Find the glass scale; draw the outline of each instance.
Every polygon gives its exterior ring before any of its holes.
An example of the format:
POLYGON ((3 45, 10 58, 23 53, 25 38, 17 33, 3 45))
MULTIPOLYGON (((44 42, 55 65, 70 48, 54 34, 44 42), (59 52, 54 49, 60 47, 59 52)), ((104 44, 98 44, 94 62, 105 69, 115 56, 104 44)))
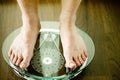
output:
POLYGON ((14 65, 13 65, 8 56, 8 51, 11 44, 15 37, 18 35, 21 28, 19 28, 15 30, 11 33, 8 36, 5 40, 3 44, 2 49, 3 56, 5 60, 8 64, 18 76, 28 80, 69 80, 81 73, 84 68, 91 62, 94 56, 95 49, 94 44, 91 38, 83 31, 79 29, 78 30, 78 31, 82 37, 84 41, 87 48, 88 56, 83 65, 79 67, 78 67, 73 70, 66 68, 65 67, 65 60, 62 53, 63 53, 62 46, 60 39, 59 30, 59 23, 55 21, 42 21, 41 24, 42 27, 39 33, 34 50, 34 55, 32 59, 31 58, 30 66, 26 69, 22 69, 14 65))

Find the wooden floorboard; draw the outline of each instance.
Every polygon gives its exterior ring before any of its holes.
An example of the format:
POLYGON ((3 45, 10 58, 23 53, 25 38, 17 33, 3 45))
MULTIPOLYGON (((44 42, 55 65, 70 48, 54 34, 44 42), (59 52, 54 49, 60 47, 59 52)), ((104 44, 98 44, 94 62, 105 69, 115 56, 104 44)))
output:
MULTIPOLYGON (((119 1, 115 0, 83 0, 80 6, 79 7, 77 14, 77 18, 76 25, 90 35, 94 42, 96 50, 95 51, 95 55, 93 60, 83 72, 73 79, 71 80, 120 80, 119 74, 120 74, 120 29, 120 5, 119 1)), ((21 14, 20 10, 17 4, 14 0, 12 0, 12 2, 9 0, 0 0, 0 49, 1 49, 2 48, 2 44, 4 40, 10 32, 11 32, 18 27, 22 25, 21 14)), ((41 21, 49 20, 53 20, 58 21, 61 8, 61 5, 60 0, 40 0, 39 7, 39 16, 41 21)), ((2 51, 0 50, 0 76, 0 80, 22 80, 15 75, 8 65, 7 65, 2 56, 2 51)))

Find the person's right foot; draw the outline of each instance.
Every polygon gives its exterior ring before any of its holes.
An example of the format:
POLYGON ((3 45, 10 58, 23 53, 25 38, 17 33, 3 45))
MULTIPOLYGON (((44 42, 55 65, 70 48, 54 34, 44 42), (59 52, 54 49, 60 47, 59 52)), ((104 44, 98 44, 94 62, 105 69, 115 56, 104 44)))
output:
POLYGON ((20 33, 19 34, 14 40, 10 48, 8 53, 11 61, 12 61, 12 63, 20 67, 20 68, 24 68, 24 69, 28 67, 30 63, 30 61, 33 55, 33 50, 36 42, 36 38, 37 39, 40 27, 40 23, 38 21, 38 23, 34 25, 30 23, 31 24, 25 25, 23 25, 23 26, 20 33))

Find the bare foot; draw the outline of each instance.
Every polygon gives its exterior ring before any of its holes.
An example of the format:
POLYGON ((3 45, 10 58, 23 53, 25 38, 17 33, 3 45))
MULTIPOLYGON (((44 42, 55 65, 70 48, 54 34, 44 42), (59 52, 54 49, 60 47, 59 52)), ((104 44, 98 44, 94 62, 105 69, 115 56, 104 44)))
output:
POLYGON ((77 66, 81 66, 84 62, 87 56, 87 52, 86 47, 82 38, 78 32, 77 31, 76 27, 73 25, 68 25, 70 26, 66 25, 60 25, 60 34, 63 47, 63 52, 66 62, 66 67, 68 68, 72 68, 73 69, 77 67, 77 66))
POLYGON ((24 68, 24 69, 28 67, 30 63, 30 61, 33 55, 33 50, 35 45, 39 30, 40 27, 36 26, 38 27, 36 27, 32 25, 31 26, 30 28, 30 23, 29 25, 23 26, 20 33, 19 34, 14 40, 10 48, 8 53, 11 61, 12 61, 12 63, 20 67, 20 68, 24 68), (27 28, 25 27, 27 26, 27 28))

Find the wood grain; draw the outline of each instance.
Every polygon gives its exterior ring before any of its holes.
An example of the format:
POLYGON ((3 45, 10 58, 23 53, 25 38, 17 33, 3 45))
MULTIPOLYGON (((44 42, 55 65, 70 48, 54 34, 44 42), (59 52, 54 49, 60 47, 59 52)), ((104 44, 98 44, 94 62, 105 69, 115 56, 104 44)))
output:
MULTIPOLYGON (((95 56, 92 62, 82 73, 72 80, 120 80, 120 75, 119 77, 120 71, 120 26, 120 6, 119 1, 115 0, 83 0, 80 6, 79 7, 77 14, 77 18, 76 25, 83 30, 89 34, 92 38, 95 44, 96 52, 95 51, 95 56)), ((2 44, 7 35, 15 29, 22 25, 21 14, 20 10, 17 4, 18 3, 13 0, 12 1, 12 2, 9 0, 0 0, 0 49, 1 49, 2 48, 2 44)), ((41 21, 48 20, 58 21, 59 19, 60 12, 61 8, 61 4, 60 0, 40 0, 39 7, 39 16, 41 21)), ((16 76, 4 60, 2 56, 2 51, 0 50, 0 76, 0 80, 23 80, 16 76)))

